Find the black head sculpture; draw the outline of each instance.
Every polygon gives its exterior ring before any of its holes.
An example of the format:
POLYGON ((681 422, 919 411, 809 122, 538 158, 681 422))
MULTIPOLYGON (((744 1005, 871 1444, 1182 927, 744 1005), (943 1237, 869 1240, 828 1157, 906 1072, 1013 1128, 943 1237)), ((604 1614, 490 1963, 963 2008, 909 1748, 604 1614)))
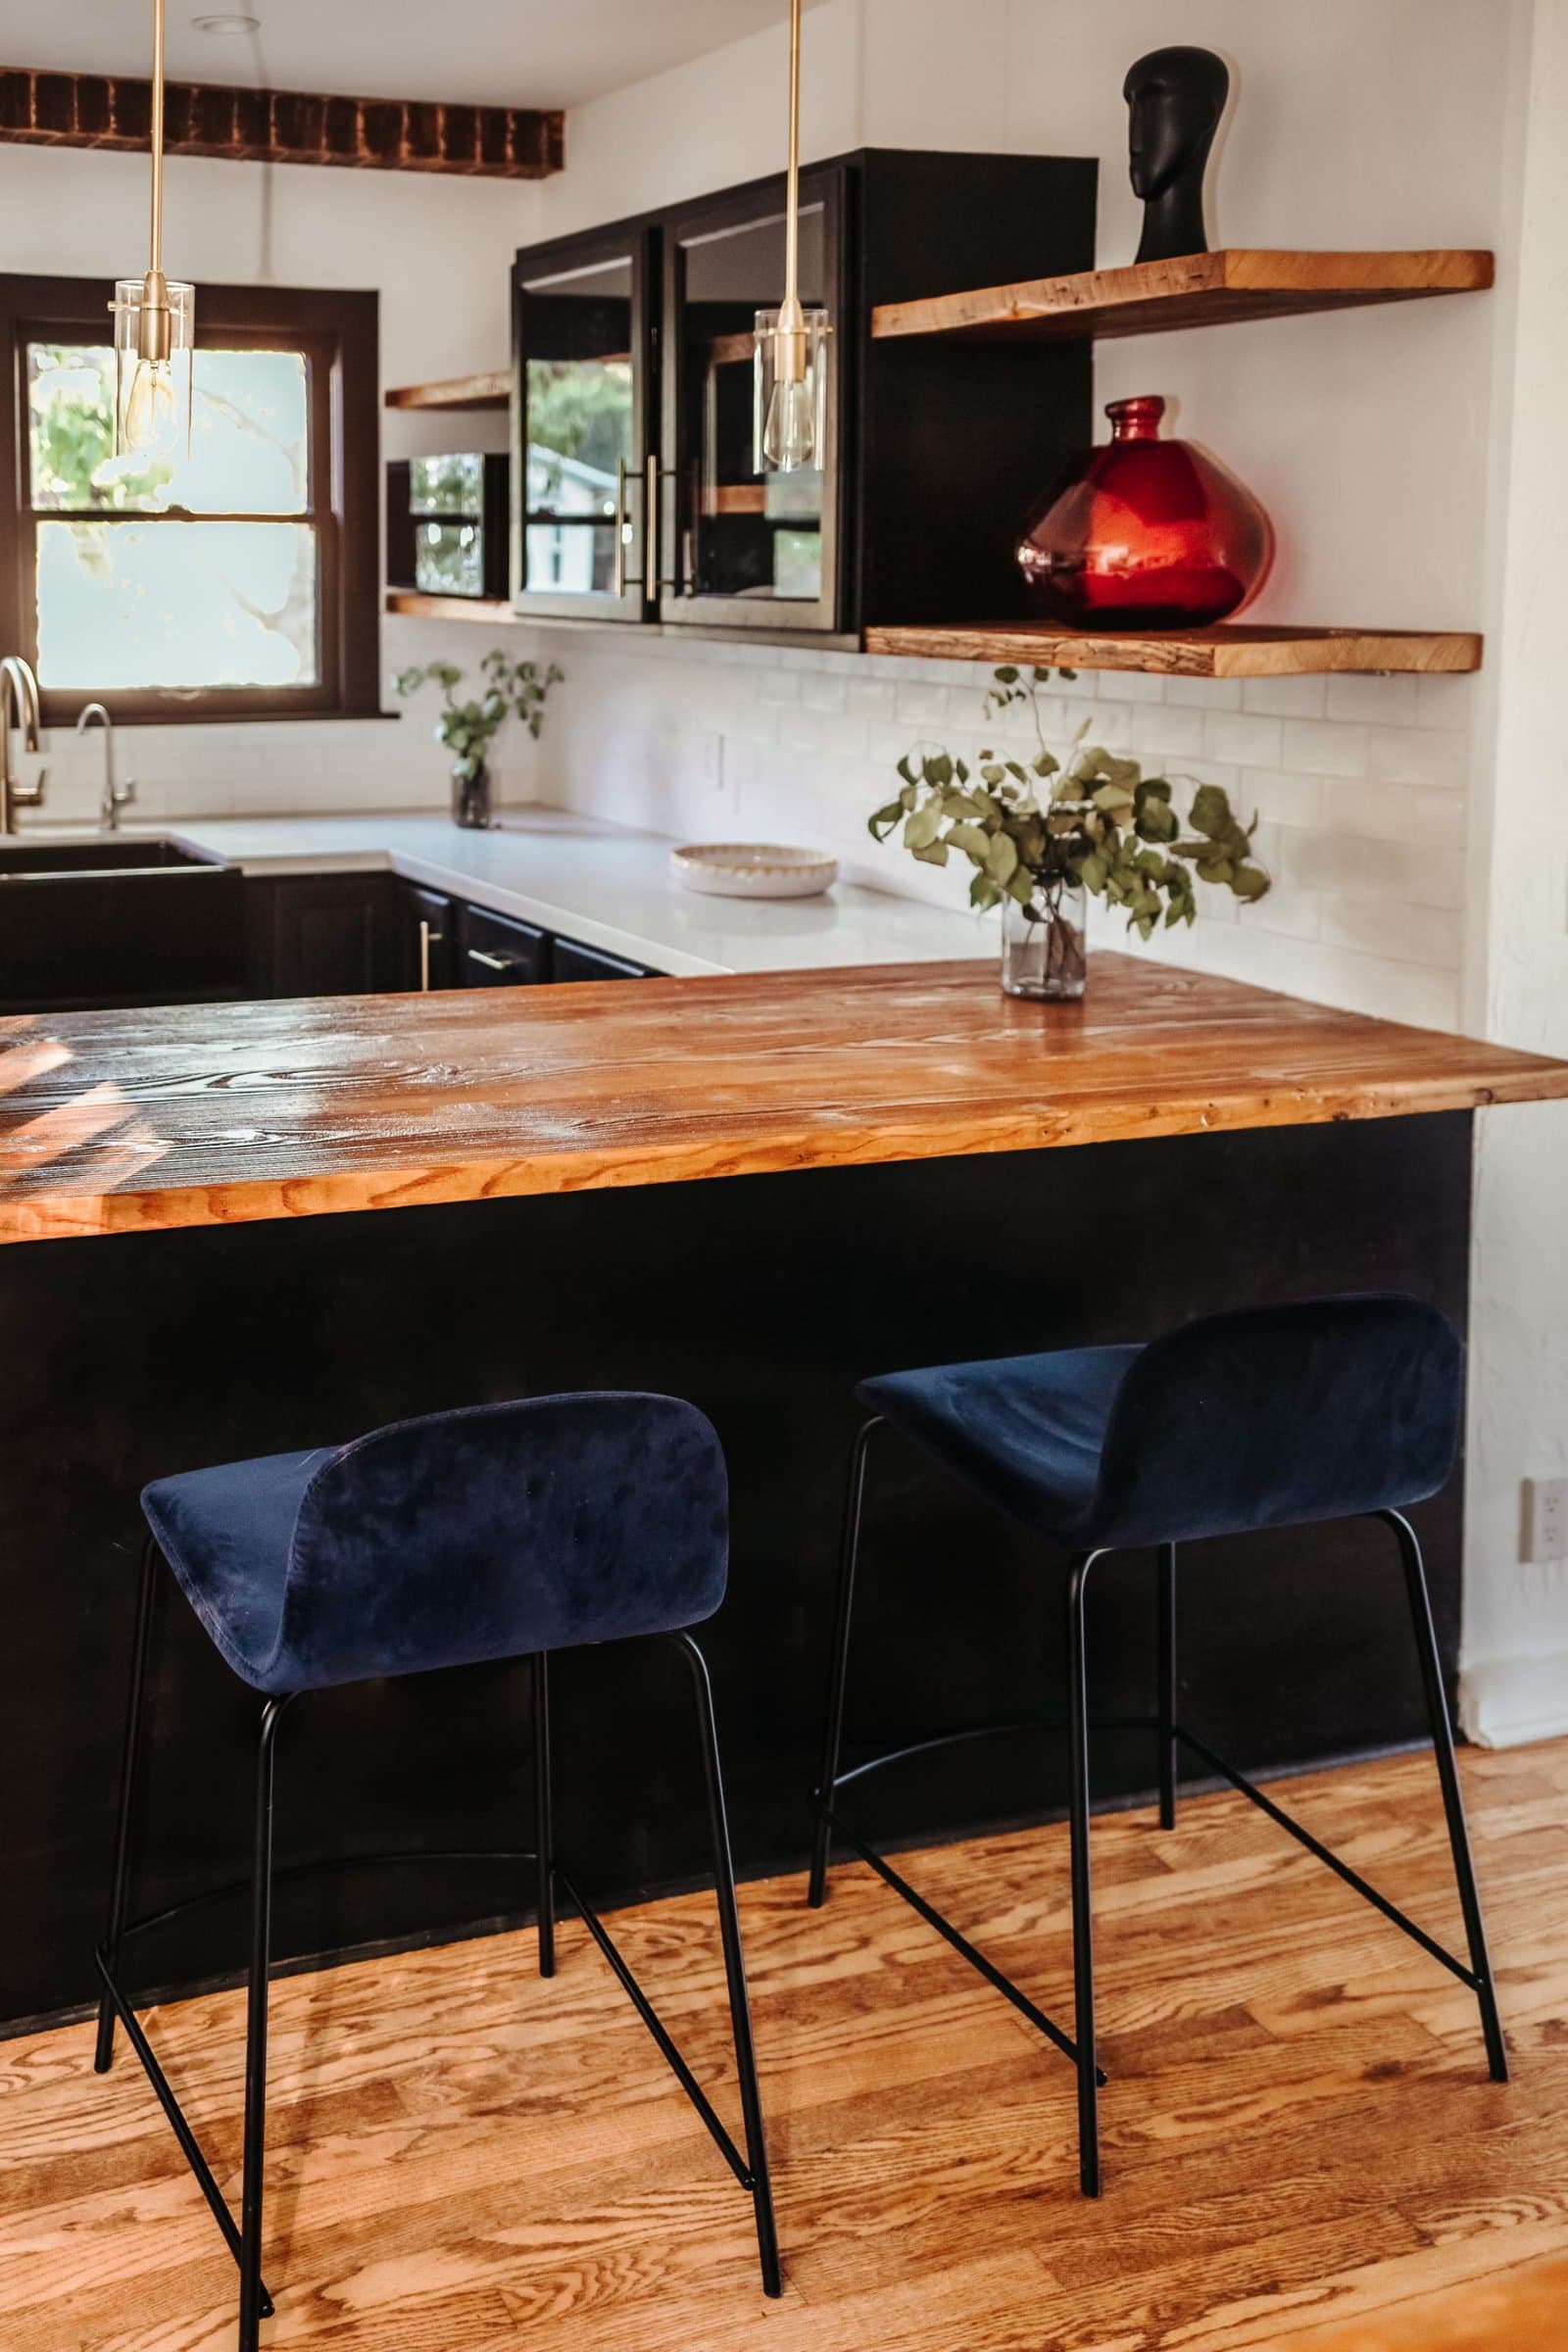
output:
POLYGON ((1123 90, 1131 112, 1131 177, 1134 191, 1146 204, 1143 237, 1137 258, 1140 264, 1208 251, 1203 211, 1203 180, 1212 145, 1228 99, 1231 74, 1222 57, 1198 47, 1171 46, 1148 54, 1131 68, 1123 90))

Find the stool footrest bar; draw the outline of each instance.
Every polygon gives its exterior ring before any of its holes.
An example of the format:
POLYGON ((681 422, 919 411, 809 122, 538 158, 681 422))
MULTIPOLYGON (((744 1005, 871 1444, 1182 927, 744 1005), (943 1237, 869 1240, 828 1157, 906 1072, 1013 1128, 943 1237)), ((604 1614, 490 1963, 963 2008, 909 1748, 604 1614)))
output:
MULTIPOLYGON (((871 1869, 1030 2023, 1074 2065, 1078 2062, 1076 2044, 1065 2033, 877 1852, 832 1808, 818 1801, 817 1812, 871 1869)), ((1097 2079, 1103 2083, 1103 2074, 1097 2068, 1097 2079)))
MULTIPOLYGON (((239 2230, 135 2012, 115 1978, 103 1947, 95 1952, 97 1970, 132 2048, 143 2069, 233 2259, 241 2263, 241 2238, 239 2230)), ((273 2303, 264 2283, 261 2290, 261 2317, 274 2317, 273 2303)))
POLYGON ((741 2186, 749 2193, 757 2191, 757 2179, 599 1917, 567 1875, 557 1866, 552 1877, 579 1913, 585 1925, 741 2186))
MULTIPOLYGON (((875 1756, 835 1774, 834 1788, 843 1789, 878 1770, 954 1746, 1031 1732, 1066 1731, 1066 1717, 1050 1714, 1032 1714, 942 1734, 875 1756)), ((1090 1725, 1091 1732, 1157 1732, 1161 1727, 1158 1717, 1101 1718, 1090 1725)))
MULTIPOLYGON (((373 1853, 323 1857, 288 1867, 273 1874, 273 1888, 318 1875, 367 1868, 443 1863, 532 1863, 538 1859, 534 1849, 395 1849, 373 1853)), ((122 1941, 158 1930, 201 1909, 225 1900, 250 1899, 253 1885, 247 1877, 207 1889, 126 1924, 121 1931, 122 1941)))
POLYGON ((1192 1751, 1396 1927, 1473 1991, 1481 1990, 1481 1981, 1469 1966, 1465 1965, 1240 1772, 1184 1727, 1176 1726, 1176 1736, 1192 1751))

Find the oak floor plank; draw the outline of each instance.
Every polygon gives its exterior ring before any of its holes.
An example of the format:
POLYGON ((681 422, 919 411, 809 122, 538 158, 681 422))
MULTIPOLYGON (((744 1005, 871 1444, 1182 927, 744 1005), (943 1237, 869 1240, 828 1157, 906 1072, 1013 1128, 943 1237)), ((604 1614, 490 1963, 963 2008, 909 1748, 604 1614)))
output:
MULTIPOLYGON (((1187 1797, 1171 1837, 1136 1813, 1096 1825, 1107 2193, 1097 2207, 1076 2196, 1072 2071, 858 1865, 837 1866, 827 1910, 809 1914, 797 1880, 747 1887, 742 1900, 788 2277, 782 2305, 760 2297, 750 2211, 578 1924, 564 1923, 561 1976, 542 1984, 527 1933, 280 1982, 274 1989, 268 2269, 280 2305, 268 2352, 1554 2352, 1567 2335, 1568 2277, 1568 1742, 1462 1760, 1516 2074, 1508 2087, 1487 2081, 1471 1996, 1236 1797, 1187 1797)), ((87 2026, 0 2046, 0 2344, 6 2352, 230 2352, 234 2274, 138 2071, 123 2055, 107 2082, 93 2077, 87 2026)), ((1071 2007, 1064 1831, 1050 1827, 909 1857, 909 1875, 1060 2016, 1071 2007)), ((1282 1799, 1443 1936, 1459 1932, 1431 1763, 1419 1755, 1296 1781, 1282 1799)), ((615 1929, 724 2114, 737 2110, 712 1902, 697 1895, 620 1915, 615 1929)), ((151 2013, 149 2024, 230 2194, 237 2194, 242 2002, 222 1992, 151 2013)))

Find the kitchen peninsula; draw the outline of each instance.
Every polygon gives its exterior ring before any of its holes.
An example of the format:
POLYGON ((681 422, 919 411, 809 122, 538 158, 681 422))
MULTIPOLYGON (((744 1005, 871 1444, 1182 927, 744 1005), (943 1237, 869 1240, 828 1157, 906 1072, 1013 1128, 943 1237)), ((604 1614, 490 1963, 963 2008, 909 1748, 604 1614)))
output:
MULTIPOLYGON (((0 1692, 17 1935, 0 1955, 0 2019, 82 2005, 108 1850, 142 1481, 177 1467, 312 1444, 445 1405, 570 1388, 644 1387, 689 1396, 713 1417, 732 1467, 736 1571, 712 1642, 742 1862, 753 1869, 799 1860, 854 1381, 884 1366, 1136 1336, 1227 1303, 1358 1288, 1409 1288, 1465 1317, 1472 1113, 1489 1103, 1568 1096, 1568 1065, 1346 1014, 1209 978, 1103 955, 1083 1006, 1040 1008, 1003 999, 990 960, 13 1018, 0 1025, 0 1316, 11 1372, 1 1513, 8 1641, 0 1692)), ((1271 1538, 1266 1577, 1251 1546, 1203 1546, 1192 1580, 1189 1667, 1219 1743, 1260 1769, 1415 1737, 1396 1582, 1375 1570, 1376 1533, 1353 1526, 1271 1538)), ((894 1455, 867 1537, 876 1562, 859 1705, 866 1738, 1037 1705, 1050 1644, 1031 1546, 894 1455), (939 1672, 920 1620, 945 1607, 952 1559, 974 1563, 939 1672)), ((333 1852, 445 1845, 459 1818, 474 1848, 505 1845, 527 1789, 515 1674, 357 1687, 298 1720, 299 1788, 331 1785, 333 1852)), ((606 1894, 679 1884, 701 1861, 696 1814, 601 1802, 628 1780, 686 1790, 680 1720, 608 1653, 582 1705, 563 1661, 560 1787, 576 1866, 606 1894)), ((152 1907, 232 1873, 248 1707, 172 1610, 149 1796, 163 1823, 152 1907)), ((526 1892, 483 1861, 306 1879, 281 1904, 278 1950, 307 1955, 441 1936, 525 1909, 526 1892)), ((930 1837, 994 1817, 1018 1786, 984 1760, 887 1791, 891 1828, 930 1837)), ((172 1928, 144 1959, 147 1984, 184 1985, 233 1969, 239 1922, 218 1913, 172 1928)), ((1109 1712, 1135 1712, 1149 1612, 1134 1561, 1107 1579, 1102 1604, 1121 1621, 1109 1712)), ((1458 1482, 1421 1514, 1448 1657, 1457 1635, 1458 1482)), ((1145 1786, 1148 1754, 1109 1740, 1101 1780, 1109 1796, 1145 1786)), ((320 1853, 321 1829, 298 1804, 278 1824, 286 1860, 320 1853)), ((1035 1788, 1042 1808, 1060 1801, 1055 1754, 1035 1788)))

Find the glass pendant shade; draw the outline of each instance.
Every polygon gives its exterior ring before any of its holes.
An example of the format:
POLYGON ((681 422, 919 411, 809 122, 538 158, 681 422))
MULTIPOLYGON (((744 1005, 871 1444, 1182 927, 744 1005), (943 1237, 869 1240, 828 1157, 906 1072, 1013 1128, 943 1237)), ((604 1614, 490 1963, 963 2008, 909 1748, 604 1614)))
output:
POLYGON ((189 456, 195 296, 191 284, 150 277, 117 280, 114 310, 116 365, 116 455, 145 463, 180 464, 189 456))
POLYGON ((819 468, 825 444, 828 337, 831 331, 827 311, 817 307, 803 310, 804 330, 798 334, 780 331, 780 311, 759 311, 756 317, 755 398, 755 472, 789 472, 819 468))

